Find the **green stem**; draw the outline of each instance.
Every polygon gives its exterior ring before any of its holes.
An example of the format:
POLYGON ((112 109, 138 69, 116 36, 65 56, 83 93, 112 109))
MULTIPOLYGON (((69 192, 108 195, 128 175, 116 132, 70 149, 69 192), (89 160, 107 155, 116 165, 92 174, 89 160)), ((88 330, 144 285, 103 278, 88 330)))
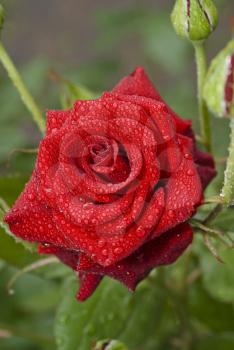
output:
POLYGON ((45 129, 45 121, 38 107, 33 98, 26 87, 20 75, 10 57, 2 43, 1 41, 0 43, 0 61, 1 61, 9 76, 19 93, 23 102, 31 114, 35 122, 38 126, 41 132, 44 133, 45 129))
POLYGON ((195 54, 197 69, 198 98, 199 114, 199 119, 201 135, 204 144, 207 150, 207 151, 211 152, 212 145, 211 136, 211 132, 210 119, 208 109, 206 104, 203 98, 203 89, 206 73, 207 68, 205 52, 204 48, 203 43, 195 43, 194 46, 195 50, 195 54))
POLYGON ((221 196, 222 196, 224 201, 227 205, 231 205, 234 204, 234 118, 231 118, 230 123, 231 133, 231 137, 229 149, 229 156, 227 160, 227 166, 225 172, 224 185, 222 189, 221 196))

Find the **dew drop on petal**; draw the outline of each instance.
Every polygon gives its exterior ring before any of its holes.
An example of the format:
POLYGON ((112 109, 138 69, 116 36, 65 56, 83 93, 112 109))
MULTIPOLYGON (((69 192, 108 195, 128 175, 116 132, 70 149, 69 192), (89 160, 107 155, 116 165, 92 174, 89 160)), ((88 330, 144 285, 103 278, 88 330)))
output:
POLYGON ((140 237, 144 237, 146 233, 145 229, 141 226, 139 226, 136 231, 137 236, 140 237))
POLYGON ((190 176, 194 175, 194 171, 192 169, 188 169, 187 171, 187 175, 190 176))
POLYGON ((98 247, 102 248, 103 246, 104 248, 105 242, 104 240, 103 240, 99 240, 98 243, 98 247))
POLYGON ((107 249, 103 249, 102 252, 103 255, 106 256, 108 255, 108 250, 107 249))
POLYGON ((185 153, 184 156, 186 159, 191 160, 192 159, 192 155, 188 153, 185 153))
POLYGON ((123 250, 121 247, 117 247, 114 249, 114 253, 117 254, 121 254, 123 250))
POLYGON ((168 214, 170 217, 174 217, 174 211, 173 210, 169 210, 168 213, 168 214))
POLYGON ((87 210, 92 208, 93 207, 93 203, 89 202, 91 203, 86 203, 83 205, 83 209, 87 210))

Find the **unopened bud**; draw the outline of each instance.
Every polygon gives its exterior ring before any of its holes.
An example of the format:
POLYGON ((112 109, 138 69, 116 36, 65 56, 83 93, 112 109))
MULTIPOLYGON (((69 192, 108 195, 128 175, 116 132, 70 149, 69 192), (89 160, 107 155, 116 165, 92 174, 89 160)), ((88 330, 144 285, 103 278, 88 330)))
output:
POLYGON ((184 37, 192 41, 201 41, 207 38, 210 34, 217 26, 218 18, 217 10, 212 0, 177 0, 174 6, 171 16, 172 23, 176 32, 179 36, 184 37))
POLYGON ((215 57, 211 63, 206 79, 205 85, 204 86, 203 95, 209 109, 216 115, 220 117, 227 116, 234 117, 234 40, 231 40, 225 48, 215 57))

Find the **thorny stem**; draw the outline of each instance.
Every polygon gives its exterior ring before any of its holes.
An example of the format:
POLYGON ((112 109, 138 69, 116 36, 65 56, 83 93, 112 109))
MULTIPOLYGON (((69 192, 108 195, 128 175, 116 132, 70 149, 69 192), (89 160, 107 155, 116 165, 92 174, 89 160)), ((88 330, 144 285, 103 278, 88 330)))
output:
POLYGON ((37 105, 32 96, 26 87, 18 71, 1 41, 0 44, 0 60, 7 72, 9 77, 18 91, 23 102, 31 114, 35 122, 42 133, 44 133, 45 129, 45 121, 38 106, 37 105))
POLYGON ((194 43, 196 63, 197 67, 197 74, 198 96, 199 116, 200 128, 201 136, 204 144, 207 150, 207 151, 211 152, 212 145, 211 134, 210 118, 207 106, 203 98, 203 87, 206 74, 207 67, 206 66, 206 61, 205 52, 203 44, 203 43, 198 42, 200 43, 194 43))

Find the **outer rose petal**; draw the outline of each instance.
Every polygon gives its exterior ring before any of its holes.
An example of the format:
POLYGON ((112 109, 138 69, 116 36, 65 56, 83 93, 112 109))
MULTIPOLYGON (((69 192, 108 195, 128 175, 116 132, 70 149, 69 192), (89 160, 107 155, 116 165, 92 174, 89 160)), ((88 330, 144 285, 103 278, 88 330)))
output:
POLYGON ((107 267, 103 267, 100 265, 93 262, 89 257, 84 254, 79 254, 73 250, 68 251, 57 247, 43 247, 39 251, 46 254, 55 254, 58 258, 71 267, 76 271, 79 271, 79 275, 81 280, 81 284, 79 292, 77 296, 79 300, 84 300, 93 293, 99 283, 104 275, 107 275, 120 281, 126 285, 130 290, 134 290, 137 284, 154 268, 161 265, 165 265, 173 263, 182 253, 192 241, 193 236, 191 228, 189 224, 182 224, 169 231, 162 236, 141 246, 138 250, 128 257, 122 260, 118 263, 107 267))
POLYGON ((64 245, 65 241, 64 236, 59 232, 58 232, 56 227, 53 223, 51 219, 51 210, 47 207, 39 202, 37 198, 36 188, 36 177, 34 173, 25 188, 16 202, 12 210, 5 216, 5 220, 9 225, 11 231, 17 236, 23 239, 31 241, 44 242, 50 242, 59 245, 64 245))
POLYGON ((216 175, 217 173, 215 169, 215 165, 213 157, 209 153, 198 150, 197 147, 194 133, 191 127, 190 127, 182 133, 183 137, 185 137, 189 140, 190 140, 194 160, 198 167, 197 168, 201 181, 203 189, 204 190, 210 182, 216 175))
POLYGON ((143 96, 155 99, 160 101, 161 99, 160 95, 159 94, 150 80, 142 67, 137 67, 133 73, 128 76, 124 77, 112 90, 112 92, 128 95, 134 95, 143 96))
POLYGON ((102 280, 102 276, 96 274, 88 273, 79 273, 80 286, 76 298, 80 301, 85 301, 88 297, 92 295, 101 281, 102 280))
MULTIPOLYGON (((66 250, 66 249, 51 245, 39 245, 38 251, 42 254, 51 254, 55 255, 65 264, 69 266, 74 270, 77 271, 77 268, 81 254, 78 252, 70 250, 66 250)), ((79 275, 80 285, 79 290, 77 294, 77 298, 79 301, 83 301, 87 299, 91 295, 92 295, 95 290, 100 282, 103 276, 95 274, 90 273, 86 273, 80 272, 79 275)))
POLYGON ((195 159, 196 163, 198 166, 198 171, 202 184, 204 190, 206 187, 210 182, 216 175, 216 173, 214 161, 212 157, 209 153, 203 152, 200 151, 196 149, 195 154, 195 159))
MULTIPOLYGON (((133 95, 142 96, 154 99, 163 103, 166 104, 156 89, 146 73, 143 68, 139 66, 135 70, 132 74, 123 78, 112 90, 112 92, 127 95, 133 95)), ((190 120, 183 120, 167 105, 168 110, 175 120, 177 128, 177 132, 183 132, 192 125, 190 120)))
POLYGON ((78 270, 100 274, 107 275, 124 283, 129 289, 134 290, 136 286, 154 267, 173 263, 182 253, 192 241, 193 235, 192 230, 189 224, 181 224, 166 233, 162 236, 151 241, 142 246, 134 253, 125 259, 114 265, 104 268, 97 264, 89 265, 79 264, 78 270))
POLYGON ((177 170, 170 177, 166 186, 167 197, 166 202, 165 209, 158 226, 153 234, 153 238, 158 235, 177 225, 191 217, 194 212, 197 205, 201 202, 202 198, 202 188, 200 178, 193 160, 192 156, 186 146, 181 144, 184 156, 180 165, 177 170))

